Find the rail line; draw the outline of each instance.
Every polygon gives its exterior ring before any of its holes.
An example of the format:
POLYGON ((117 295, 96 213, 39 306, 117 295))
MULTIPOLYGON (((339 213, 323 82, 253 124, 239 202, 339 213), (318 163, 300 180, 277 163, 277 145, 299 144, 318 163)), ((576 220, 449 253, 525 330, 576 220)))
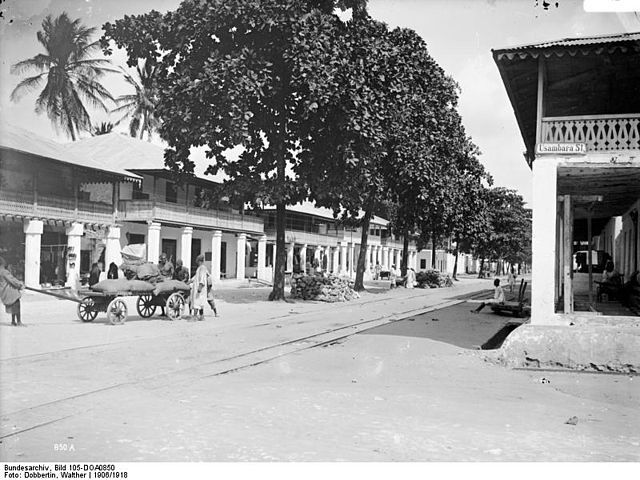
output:
POLYGON ((99 403, 91 401, 101 393, 127 387, 143 386, 148 389, 157 389, 190 381, 223 375, 254 367, 288 355, 331 344, 381 325, 402 320, 411 316, 426 313, 462 303, 465 301, 457 299, 444 301, 430 306, 351 323, 334 328, 257 348, 238 354, 199 363, 182 368, 150 375, 131 381, 121 382, 61 398, 11 412, 2 414, 2 425, 0 429, 0 440, 55 423, 96 408, 99 403), (89 405, 77 405, 88 401, 89 405))

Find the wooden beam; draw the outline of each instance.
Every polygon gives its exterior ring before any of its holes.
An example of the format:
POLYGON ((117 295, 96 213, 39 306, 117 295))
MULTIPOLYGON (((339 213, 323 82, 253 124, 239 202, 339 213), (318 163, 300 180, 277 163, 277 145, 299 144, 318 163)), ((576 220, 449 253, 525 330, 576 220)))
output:
POLYGON ((593 304, 593 282, 592 259, 592 212, 589 210, 587 221, 587 231, 588 251, 587 255, 588 269, 588 275, 589 291, 588 289, 589 297, 589 302, 590 308, 593 304))
POLYGON ((537 96, 536 123, 536 145, 540 143, 542 132, 542 119, 544 116, 544 86, 546 74, 546 66, 543 55, 540 55, 538 59, 538 73, 537 96))
POLYGON ((573 262, 573 230, 571 196, 565 194, 564 199, 564 210, 563 214, 564 230, 564 246, 563 250, 564 254, 563 264, 564 270, 564 290, 563 294, 564 302, 564 313, 567 314, 573 313, 573 291, 572 284, 573 262))

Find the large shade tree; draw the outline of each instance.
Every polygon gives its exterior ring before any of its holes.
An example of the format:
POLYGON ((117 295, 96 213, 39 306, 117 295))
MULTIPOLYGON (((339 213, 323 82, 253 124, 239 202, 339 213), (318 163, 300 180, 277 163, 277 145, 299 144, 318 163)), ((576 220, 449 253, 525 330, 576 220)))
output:
POLYGON ((108 112, 105 100, 113 100, 112 96, 99 81, 108 70, 109 61, 103 58, 93 58, 94 53, 100 49, 99 42, 91 41, 96 29, 84 26, 79 19, 71 20, 65 12, 55 18, 48 16, 42 21, 42 30, 37 32, 37 40, 44 47, 45 52, 13 65, 10 72, 17 74, 33 71, 39 72, 20 81, 11 94, 11 101, 17 101, 27 92, 43 87, 36 101, 36 113, 46 113, 57 129, 60 128, 75 141, 80 131, 91 131, 92 125, 87 107, 94 107, 108 112))
POLYGON ((174 11, 163 14, 153 11, 145 15, 131 16, 104 25, 103 48, 109 54, 111 41, 128 52, 128 66, 136 66, 141 59, 154 68, 158 91, 157 113, 162 122, 158 133, 170 145, 165 154, 165 164, 178 171, 192 172, 194 166, 189 157, 190 147, 205 146, 212 163, 207 171, 214 173, 222 168, 233 184, 255 205, 267 204, 276 205, 276 262, 271 300, 284 299, 284 274, 286 265, 285 234, 286 206, 307 197, 307 187, 296 180, 296 169, 299 164, 296 110, 307 100, 291 82, 294 57, 292 47, 294 41, 306 43, 310 48, 316 43, 314 38, 299 38, 300 26, 313 11, 332 19, 333 2, 326 0, 214 0, 207 2, 186 0, 174 11), (245 149, 239 158, 232 161, 225 156, 225 151, 239 145, 245 149))
POLYGON ((429 54, 423 40, 413 31, 406 29, 389 30, 387 26, 368 17, 364 9, 356 8, 353 19, 344 24, 311 18, 306 22, 302 37, 316 38, 314 45, 300 44, 295 52, 300 66, 295 74, 308 101, 300 106, 299 118, 301 155, 305 160, 299 170, 317 203, 334 209, 336 213, 357 220, 362 231, 355 286, 358 291, 363 288, 370 220, 381 204, 419 194, 418 189, 440 161, 434 154, 435 145, 450 133, 439 121, 455 106, 455 86, 429 54), (414 189, 407 188, 401 180, 408 175, 416 184, 414 189), (415 175, 415 170, 423 172, 422 176, 415 175))

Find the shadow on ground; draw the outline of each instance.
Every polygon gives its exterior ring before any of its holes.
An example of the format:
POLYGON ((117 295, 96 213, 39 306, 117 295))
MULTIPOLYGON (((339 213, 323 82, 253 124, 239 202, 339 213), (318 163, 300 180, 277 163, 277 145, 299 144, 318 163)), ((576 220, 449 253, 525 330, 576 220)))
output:
POLYGON ((384 325, 361 333, 369 335, 388 335, 426 338, 451 344, 466 349, 489 349, 498 348, 509 333, 522 323, 521 319, 495 314, 488 307, 478 314, 473 314, 469 311, 477 307, 477 303, 465 302, 460 304, 384 325))

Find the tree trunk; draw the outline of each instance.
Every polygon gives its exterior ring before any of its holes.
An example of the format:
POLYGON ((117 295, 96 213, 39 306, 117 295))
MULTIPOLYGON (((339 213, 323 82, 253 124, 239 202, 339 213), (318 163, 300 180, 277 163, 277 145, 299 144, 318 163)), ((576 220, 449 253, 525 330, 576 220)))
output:
MULTIPOLYGON (((281 300, 285 300, 285 275, 287 256, 285 245, 286 207, 285 200, 281 198, 276 204, 276 258, 274 278, 272 291, 269 296, 269 301, 281 300)), ((277 149, 277 177, 279 182, 284 182, 285 178, 285 173, 286 161, 284 157, 284 146, 282 141, 277 149)))
POLYGON ((374 200, 372 195, 366 208, 364 217, 362 221, 361 230, 361 240, 360 249, 357 266, 356 277, 354 286, 354 290, 359 291, 364 290, 364 285, 363 283, 366 264, 366 260, 370 222, 373 212, 374 200))
POLYGON ((483 274, 484 260, 484 256, 481 260, 478 274, 478 278, 483 278, 483 274))
POLYGON ((285 299, 285 275, 287 256, 285 241, 285 232, 286 206, 283 201, 276 205, 276 262, 274 268, 275 270, 274 275, 273 288, 269 296, 270 301, 285 299))
POLYGON ((407 273, 408 259, 409 237, 409 232, 408 228, 404 230, 403 245, 403 251, 401 263, 401 273, 404 277, 407 273))
POLYGON ((453 280, 457 280, 458 259, 458 248, 457 245, 453 252, 454 258, 454 264, 452 276, 453 280))
POLYGON ((432 269, 436 270, 436 242, 435 235, 432 233, 431 239, 432 243, 432 252, 431 265, 432 269))

